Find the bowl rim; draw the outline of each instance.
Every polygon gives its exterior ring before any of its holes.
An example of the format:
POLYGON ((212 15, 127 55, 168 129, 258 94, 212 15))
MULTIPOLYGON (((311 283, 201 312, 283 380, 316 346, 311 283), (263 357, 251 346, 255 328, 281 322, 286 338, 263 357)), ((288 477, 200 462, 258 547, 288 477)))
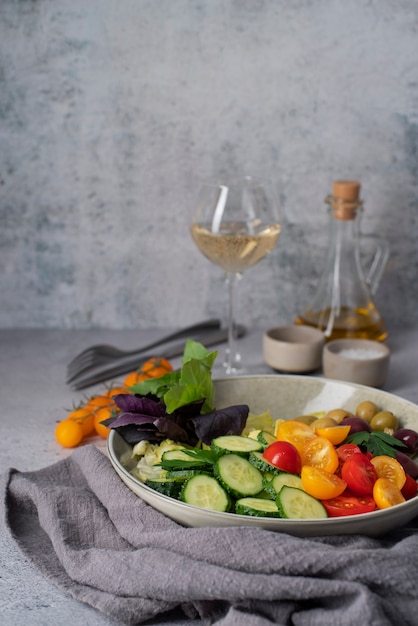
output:
POLYGON ((287 346, 291 345, 298 346, 310 346, 314 347, 325 343, 325 337, 322 331, 316 328, 306 325, 295 325, 286 325, 273 327, 265 331, 264 335, 265 341, 269 342, 271 346, 287 346))

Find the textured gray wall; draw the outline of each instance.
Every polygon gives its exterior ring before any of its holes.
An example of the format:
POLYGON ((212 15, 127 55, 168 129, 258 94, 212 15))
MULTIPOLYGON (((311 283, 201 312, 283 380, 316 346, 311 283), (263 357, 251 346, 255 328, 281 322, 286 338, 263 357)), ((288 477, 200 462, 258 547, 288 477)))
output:
POLYGON ((375 301, 389 324, 415 324, 418 316, 418 0, 58 0, 0 0, 0 327, 102 327, 129 328, 180 324, 223 313, 225 297, 222 272, 199 255, 187 233, 199 176, 220 173, 256 173, 275 179, 285 219, 283 233, 275 253, 247 272, 241 284, 240 320, 265 326, 289 322, 307 304, 316 282, 327 243, 324 199, 336 177, 359 178, 365 203, 364 231, 378 233, 391 242, 392 254, 375 301))

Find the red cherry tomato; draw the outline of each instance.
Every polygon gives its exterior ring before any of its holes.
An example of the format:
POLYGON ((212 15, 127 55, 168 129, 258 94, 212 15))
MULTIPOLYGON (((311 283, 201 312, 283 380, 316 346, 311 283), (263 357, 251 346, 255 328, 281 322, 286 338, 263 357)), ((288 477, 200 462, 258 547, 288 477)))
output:
POLYGON ((263 457, 273 465, 278 468, 286 472, 294 474, 300 474, 301 470, 301 458, 299 452, 293 444, 285 441, 276 441, 268 446, 263 453, 263 457))
POLYGON ((339 457, 341 461, 345 462, 348 458, 354 454, 361 453, 361 451, 360 447, 355 444, 351 443, 348 443, 338 446, 337 451, 338 457, 339 457))
POLYGON ((347 487, 357 495, 371 495, 373 492, 373 488, 374 484, 377 479, 377 474, 373 465, 367 456, 363 453, 359 454, 355 453, 344 462, 341 471, 342 479, 347 483, 347 487))
POLYGON ((347 490, 337 497, 327 500, 323 500, 322 503, 326 509, 329 517, 337 517, 354 515, 366 513, 374 511, 376 508, 376 504, 372 496, 368 495, 363 495, 363 496, 352 494, 347 490))
POLYGON ((401 492, 403 496, 406 500, 408 500, 416 496, 417 494, 418 489, 418 485, 416 481, 408 474, 406 474, 406 480, 401 490, 401 492))

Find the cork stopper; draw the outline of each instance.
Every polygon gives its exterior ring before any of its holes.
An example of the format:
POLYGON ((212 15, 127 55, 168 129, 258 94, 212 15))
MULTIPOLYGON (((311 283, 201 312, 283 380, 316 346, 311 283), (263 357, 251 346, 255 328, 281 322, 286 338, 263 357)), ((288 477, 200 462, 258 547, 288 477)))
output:
POLYGON ((334 198, 337 198, 356 202, 359 198, 360 188, 361 186, 359 182, 351 180, 338 180, 333 183, 333 194, 334 198))
POLYGON ((333 209, 334 217, 341 220, 351 220, 355 219, 357 210, 362 204, 359 198, 361 185, 358 181, 350 180, 339 180, 333 182, 333 193, 330 199, 330 203, 333 209))

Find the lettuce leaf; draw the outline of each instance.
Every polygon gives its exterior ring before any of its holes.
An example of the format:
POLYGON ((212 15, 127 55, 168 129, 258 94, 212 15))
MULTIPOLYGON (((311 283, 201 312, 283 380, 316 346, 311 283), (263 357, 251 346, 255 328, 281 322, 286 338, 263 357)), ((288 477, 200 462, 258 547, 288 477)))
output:
POLYGON ((168 413, 170 414, 180 407, 200 400, 204 400, 202 412, 209 412, 214 410, 214 387, 211 375, 212 366, 217 356, 217 351, 208 351, 205 346, 191 339, 186 339, 182 361, 182 366, 179 371, 166 374, 159 378, 147 379, 136 384, 130 389, 133 394, 144 396, 152 395, 164 401, 168 413))

